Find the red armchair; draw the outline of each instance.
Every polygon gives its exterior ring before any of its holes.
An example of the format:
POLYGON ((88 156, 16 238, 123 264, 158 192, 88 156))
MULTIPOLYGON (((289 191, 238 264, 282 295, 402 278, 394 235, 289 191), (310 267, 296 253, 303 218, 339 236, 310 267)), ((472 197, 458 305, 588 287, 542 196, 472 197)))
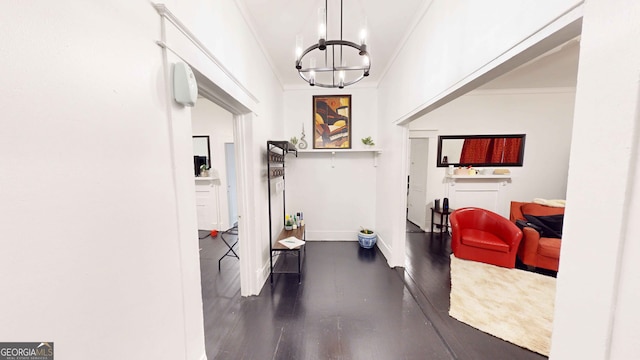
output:
POLYGON ((450 215, 450 219, 452 230, 451 246, 454 254, 457 258, 471 260, 514 269, 516 255, 522 236, 522 232, 513 222, 491 211, 478 208, 468 207, 456 210, 450 215))
MULTIPOLYGON (((561 238, 542 237, 540 233, 531 227, 525 227, 523 230, 523 239, 518 252, 518 258, 526 265, 533 267, 538 267, 555 271, 558 271, 561 243, 561 238)), ((519 202, 511 201, 511 207, 510 220, 515 223, 518 220, 526 220, 524 214, 536 216, 563 215, 565 208, 551 207, 539 204, 527 202, 519 202)))

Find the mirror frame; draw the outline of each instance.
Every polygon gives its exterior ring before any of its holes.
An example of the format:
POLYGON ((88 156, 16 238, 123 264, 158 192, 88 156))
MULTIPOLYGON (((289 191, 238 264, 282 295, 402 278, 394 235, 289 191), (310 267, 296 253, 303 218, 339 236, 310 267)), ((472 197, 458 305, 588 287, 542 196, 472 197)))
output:
MULTIPOLYGON (((208 135, 193 135, 192 137, 194 141, 197 138, 206 138, 207 144, 207 165, 210 169, 211 167, 211 155, 210 144, 210 140, 208 135)), ((192 154, 195 156, 199 154, 192 154)))
POLYGON ((522 167, 523 165, 525 142, 526 134, 498 134, 496 135, 444 135, 438 136, 437 165, 437 167, 447 167, 451 165, 455 167, 462 166, 487 167, 522 167), (452 140, 479 139, 486 139, 489 138, 521 138, 521 144, 518 155, 518 159, 516 162, 506 163, 450 163, 452 162, 444 163, 442 161, 442 144, 443 140, 452 139, 452 140))

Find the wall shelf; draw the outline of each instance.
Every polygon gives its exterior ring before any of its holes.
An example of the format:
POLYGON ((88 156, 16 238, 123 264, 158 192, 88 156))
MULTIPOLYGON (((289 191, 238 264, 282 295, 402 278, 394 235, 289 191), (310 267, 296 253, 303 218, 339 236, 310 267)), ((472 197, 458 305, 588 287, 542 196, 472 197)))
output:
POLYGON ((381 153, 383 149, 375 148, 371 148, 369 149, 318 149, 302 150, 298 150, 298 153, 340 153, 361 152, 374 152, 381 153))
POLYGON ((377 168, 377 160, 378 156, 382 153, 382 149, 376 148, 370 148, 366 149, 322 149, 302 150, 298 150, 298 153, 302 155, 309 154, 331 154, 331 167, 334 168, 335 166, 335 158, 336 154, 345 153, 373 153, 373 166, 377 168))
POLYGON ((455 186, 458 181, 460 184, 481 183, 487 184, 488 183, 498 183, 503 186, 507 186, 507 183, 511 181, 511 174, 498 175, 494 174, 484 175, 479 174, 477 175, 450 175, 448 174, 444 177, 451 187, 455 186))
POLYGON ((510 174, 506 175, 496 175, 492 174, 490 175, 446 175, 447 178, 456 179, 510 179, 511 175, 510 174))

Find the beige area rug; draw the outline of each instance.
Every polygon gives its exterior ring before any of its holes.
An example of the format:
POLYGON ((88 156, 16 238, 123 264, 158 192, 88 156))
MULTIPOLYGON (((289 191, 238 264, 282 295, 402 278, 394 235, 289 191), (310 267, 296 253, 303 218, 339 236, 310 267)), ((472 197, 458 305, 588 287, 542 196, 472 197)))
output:
POLYGON ((459 259, 451 254, 451 302, 449 315, 458 320, 487 333, 538 353, 548 356, 550 350, 556 283, 555 278, 516 269, 508 269, 483 263, 459 259))

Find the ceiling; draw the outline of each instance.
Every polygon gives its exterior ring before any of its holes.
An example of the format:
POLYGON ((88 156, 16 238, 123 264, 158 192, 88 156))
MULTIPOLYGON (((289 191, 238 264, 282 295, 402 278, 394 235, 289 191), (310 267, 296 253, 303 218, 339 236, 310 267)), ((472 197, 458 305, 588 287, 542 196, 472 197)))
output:
MULTIPOLYGON (((296 35, 303 35, 303 49, 317 42, 318 9, 324 6, 325 0, 235 0, 253 31, 277 76, 285 89, 308 88, 308 84, 301 79, 294 66, 295 58, 296 35)), ((360 31, 366 20, 368 50, 371 56, 371 74, 355 86, 376 86, 399 51, 415 25, 427 10, 432 0, 402 0, 393 2, 376 0, 343 0, 343 39, 358 43, 360 31)), ((579 40, 573 40, 557 48, 482 86, 483 89, 553 87, 570 87, 575 86, 576 81, 579 47, 579 40)), ((328 4, 327 40, 334 40, 340 37, 340 0, 326 0, 328 4)))
POLYGON ((530 88, 567 88, 576 87, 577 80, 578 62, 580 46, 580 39, 576 38, 565 43, 497 78, 480 87, 480 89, 507 89, 530 88))
MULTIPOLYGON (((285 88, 310 87, 299 76, 294 66, 295 58, 296 35, 301 34, 303 38, 303 49, 317 42, 318 9, 324 6, 326 0, 235 0, 249 23, 282 84, 285 88)), ((370 76, 362 80, 358 85, 375 87, 403 43, 404 38, 426 10, 432 0, 403 0, 391 2, 378 0, 343 0, 343 39, 358 43, 361 29, 366 21, 368 50, 371 58, 371 69, 370 76)), ((340 36, 340 0, 327 0, 327 40, 337 40, 340 36)))

